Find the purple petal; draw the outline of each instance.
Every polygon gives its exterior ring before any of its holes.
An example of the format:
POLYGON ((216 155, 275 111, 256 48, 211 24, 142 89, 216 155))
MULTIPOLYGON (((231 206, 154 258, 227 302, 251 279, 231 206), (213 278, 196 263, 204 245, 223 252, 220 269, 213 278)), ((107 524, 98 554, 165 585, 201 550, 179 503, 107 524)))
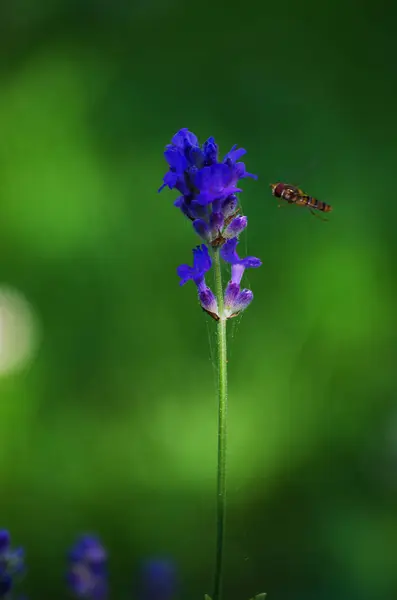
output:
POLYGON ((203 206, 206 206, 212 203, 215 199, 215 197, 213 193, 209 192, 200 192, 196 197, 196 201, 199 205, 203 206))
POLYGON ((182 207, 185 202, 185 197, 183 196, 179 196, 174 202, 174 206, 180 208, 182 207))
POLYGON ((212 204, 212 212, 215 213, 222 212, 221 209, 221 201, 218 197, 218 199, 214 200, 212 204))
POLYGON ((262 262, 258 258, 250 256, 242 259, 240 259, 236 251, 238 243, 238 239, 237 237, 229 239, 224 245, 221 250, 221 255, 223 259, 233 265, 240 265, 245 267, 243 268, 256 268, 261 266, 262 262))
POLYGON ((206 286, 205 289, 201 289, 199 292, 199 298, 201 306, 206 310, 212 313, 218 314, 218 308, 216 298, 210 288, 206 286))
POLYGON ((232 283, 239 285, 240 283, 245 270, 245 266, 239 262, 238 263, 232 264, 231 273, 231 279, 232 283))
POLYGON ((230 183, 232 179, 232 172, 228 166, 224 164, 216 164, 211 167, 212 171, 212 182, 211 189, 215 192, 222 192, 230 183))
POLYGON ((234 163, 240 158, 244 155, 245 155, 247 151, 243 148, 237 149, 237 145, 236 143, 226 155, 224 158, 224 162, 228 160, 229 160, 234 163))
POLYGON ((186 281, 188 281, 194 278, 195 274, 195 272, 193 268, 188 265, 184 264, 183 264, 177 267, 177 273, 181 280, 179 283, 181 287, 182 286, 188 282, 186 281))
POLYGON ((163 179, 164 183, 163 184, 158 190, 159 193, 164 187, 169 187, 169 189, 173 189, 177 184, 180 176, 176 173, 170 171, 168 172, 167 172, 163 179))
POLYGON ((175 147, 171 146, 163 153, 171 169, 175 170, 178 173, 182 173, 186 170, 188 166, 188 162, 184 155, 175 147))
POLYGON ((205 167, 197 172, 195 180, 196 187, 202 192, 209 192, 214 196, 214 200, 232 181, 233 175, 233 170, 228 165, 216 163, 209 167, 205 167))
POLYGON ((180 285, 183 285, 192 278, 196 285, 200 286, 204 280, 205 273, 211 268, 212 262, 207 247, 203 244, 193 249, 193 268, 185 264, 180 265, 177 269, 177 275, 181 278, 180 285))
POLYGON ((220 233, 223 227, 224 223, 224 217, 222 213, 214 212, 212 212, 210 216, 209 223, 210 230, 213 237, 217 237, 220 233))
POLYGON ((239 262, 239 258, 236 252, 236 248, 238 243, 238 238, 232 238, 227 241, 223 246, 220 251, 222 259, 227 262, 231 264, 235 264, 239 262))
POLYGON ((211 176, 211 167, 207 166, 196 172, 195 179, 194 183, 198 190, 205 190, 210 187, 209 186, 211 181, 212 174, 211 176))
POLYGON ((206 208, 197 202, 197 200, 192 200, 189 205, 189 209, 191 217, 196 218, 203 218, 207 217, 207 212, 206 208))
POLYGON ((245 229, 247 225, 247 221, 248 221, 246 216, 238 216, 232 220, 226 229, 223 233, 223 237, 227 239, 236 237, 241 234, 241 232, 245 229))
POLYGON ((237 180, 243 178, 250 177, 254 179, 255 179, 259 178, 255 175, 247 172, 245 166, 244 162, 239 162, 234 165, 233 170, 234 176, 237 180))
POLYGON ((198 145, 198 140, 194 133, 190 132, 187 128, 182 128, 173 136, 172 140, 172 144, 183 150, 185 149, 186 145, 190 146, 194 146, 198 145))
POLYGON ((206 241, 210 241, 211 239, 211 232, 210 228, 206 222, 202 219, 196 219, 193 223, 193 227, 198 235, 206 241))
POLYGON ((247 289, 243 289, 238 295, 234 304, 234 312, 240 312, 243 310, 245 310, 252 301, 254 296, 252 291, 247 289))
POLYGON ((224 296, 224 300, 225 308, 228 310, 233 307, 236 299, 240 291, 240 288, 238 284, 231 282, 229 282, 226 288, 224 296))
POLYGON ((188 150, 187 155, 189 162, 196 167, 200 169, 204 166, 205 161, 205 157, 201 149, 197 146, 198 147, 193 147, 188 150))
POLYGON ((262 264, 261 260, 255 257, 250 256, 240 260, 241 264, 243 264, 245 268, 257 268, 261 266, 262 264))
POLYGON ((199 273, 203 274, 211 269, 212 261, 207 247, 204 243, 200 246, 198 246, 193 250, 194 262, 194 268, 196 272, 201 272, 199 273))
POLYGON ((175 206, 181 210, 182 214, 183 214, 190 219, 192 218, 191 210, 185 199, 185 196, 181 196, 174 202, 174 206, 175 206))

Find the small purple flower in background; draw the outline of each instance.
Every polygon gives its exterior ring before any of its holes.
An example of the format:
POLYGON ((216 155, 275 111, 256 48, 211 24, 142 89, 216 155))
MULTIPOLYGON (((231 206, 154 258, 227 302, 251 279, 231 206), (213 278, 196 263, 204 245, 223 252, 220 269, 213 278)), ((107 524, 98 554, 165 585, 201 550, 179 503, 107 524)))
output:
POLYGON ((13 587, 14 576, 21 574, 24 569, 24 552, 22 548, 18 548, 14 550, 10 548, 11 542, 10 535, 7 530, 0 530, 0 598, 6 597, 13 587))
POLYGON ((104 548, 96 537, 87 535, 80 537, 69 553, 69 566, 67 576, 68 583, 71 590, 76 597, 92 600, 103 600, 107 597, 108 587, 107 564, 107 554, 104 548))
POLYGON ((246 229, 248 222, 247 217, 240 215, 237 193, 242 191, 238 186, 239 180, 248 177, 256 179, 256 176, 246 171, 245 164, 238 160, 246 153, 245 149, 234 146, 221 162, 218 161, 218 146, 212 136, 200 147, 197 137, 185 127, 174 135, 170 144, 166 146, 164 154, 170 169, 163 178, 164 182, 159 191, 167 186, 171 189, 176 189, 182 194, 174 203, 192 222, 194 230, 206 243, 196 247, 193 251, 194 258, 193 267, 185 264, 179 266, 177 272, 182 286, 190 279, 196 284, 201 307, 216 320, 225 320, 236 316, 248 307, 253 298, 253 292, 247 289, 240 289, 240 284, 245 268, 260 267, 261 261, 253 256, 241 260, 236 253, 239 235, 246 229), (220 258, 231 266, 231 279, 224 292, 217 288, 215 295, 205 282, 205 274, 213 267, 207 244, 214 253, 220 248, 220 258))
POLYGON ((175 565, 171 560, 162 558, 146 560, 142 563, 138 579, 137 600, 174 600, 177 590, 177 574, 175 565))

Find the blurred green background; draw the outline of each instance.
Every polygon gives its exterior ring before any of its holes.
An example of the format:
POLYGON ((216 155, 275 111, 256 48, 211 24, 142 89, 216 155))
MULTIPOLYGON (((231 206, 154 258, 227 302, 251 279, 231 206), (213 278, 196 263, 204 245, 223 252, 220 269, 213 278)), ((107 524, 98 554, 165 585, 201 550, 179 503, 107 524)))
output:
POLYGON ((247 149, 247 170, 259 174, 259 182, 245 180, 241 201, 250 223, 241 246, 264 261, 262 269, 249 271, 246 282, 255 292, 255 302, 230 332, 229 484, 224 599, 243 600, 265 590, 271 600, 389 600, 397 596, 397 371, 396 198, 393 179, 396 166, 396 128, 395 7, 353 2, 215 2, 187 3, 182 0, 56 0, 19 0, 1 3, 0 104, 0 342, 0 525, 11 530, 14 543, 26 545, 29 573, 25 588, 31 598, 63 598, 64 552, 80 532, 96 531, 110 550, 113 598, 127 597, 135 566, 143 556, 168 555, 179 565, 183 598, 201 598, 211 592, 215 537, 216 401, 213 360, 214 324, 198 309, 194 285, 179 288, 175 267, 189 260, 197 240, 188 221, 173 207, 175 192, 156 193, 166 169, 162 151, 178 128, 187 127, 203 140, 214 135, 224 155, 234 143, 247 149), (312 217, 308 211, 290 206, 279 211, 267 184, 279 180, 295 184, 335 207, 328 224, 312 217))

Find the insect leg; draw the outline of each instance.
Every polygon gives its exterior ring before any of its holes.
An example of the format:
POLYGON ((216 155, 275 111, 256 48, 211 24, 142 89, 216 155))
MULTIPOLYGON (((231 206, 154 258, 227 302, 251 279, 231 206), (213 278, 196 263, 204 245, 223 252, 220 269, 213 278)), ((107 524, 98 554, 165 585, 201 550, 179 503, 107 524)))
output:
POLYGON ((318 218, 323 221, 328 221, 328 219, 323 217, 316 213, 311 209, 309 209, 312 215, 316 217, 317 218, 318 218))

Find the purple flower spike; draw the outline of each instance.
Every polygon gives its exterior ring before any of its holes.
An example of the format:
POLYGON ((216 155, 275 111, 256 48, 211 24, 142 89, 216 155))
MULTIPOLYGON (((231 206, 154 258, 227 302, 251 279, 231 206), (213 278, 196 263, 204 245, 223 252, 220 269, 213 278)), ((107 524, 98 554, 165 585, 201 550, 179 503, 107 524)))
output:
POLYGON ((248 221, 247 217, 243 216, 238 216, 232 220, 225 230, 222 235, 226 239, 230 239, 235 238, 242 233, 242 231, 246 228, 248 221))
POLYGON ((67 577, 69 586, 76 597, 89 600, 104 600, 107 596, 108 589, 107 574, 107 554, 104 548, 96 537, 90 536, 83 536, 78 540, 69 553, 69 567, 67 577))
POLYGON ((241 280, 246 268, 255 268, 261 266, 261 261, 254 257, 240 258, 236 251, 239 236, 247 226, 247 218, 240 214, 237 194, 242 191, 239 185, 240 180, 249 177, 256 179, 256 175, 249 173, 241 159, 247 151, 234 145, 223 159, 219 159, 219 150, 214 138, 210 136, 201 146, 195 135, 186 128, 182 128, 173 137, 170 144, 165 147, 164 155, 169 168, 163 179, 163 184, 159 191, 166 187, 178 190, 181 195, 174 203, 187 218, 192 221, 194 230, 206 242, 193 250, 193 266, 185 264, 178 266, 177 271, 181 286, 191 279, 196 284, 201 307, 217 320, 233 316, 245 308, 252 299, 252 293, 247 290, 240 291, 241 280), (220 252, 220 257, 231 265, 231 280, 225 289, 225 315, 218 315, 217 299, 204 280, 212 265, 208 247, 216 253, 220 252))
POLYGON ((15 576, 21 573, 24 569, 24 550, 21 548, 11 549, 10 533, 6 530, 0 530, 0 598, 4 597, 9 593, 13 586, 15 576))
POLYGON ((138 600, 172 600, 175 596, 178 588, 177 575, 177 571, 174 564, 171 560, 162 558, 153 558, 142 563, 139 580, 138 578, 139 585, 136 596, 138 600))

